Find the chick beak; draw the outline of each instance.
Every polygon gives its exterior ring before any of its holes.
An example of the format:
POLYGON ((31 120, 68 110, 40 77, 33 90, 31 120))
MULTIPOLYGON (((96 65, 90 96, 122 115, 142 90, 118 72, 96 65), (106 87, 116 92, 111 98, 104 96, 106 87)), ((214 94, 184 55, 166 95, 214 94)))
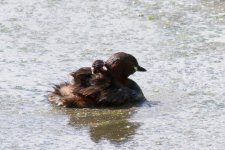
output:
POLYGON ((108 70, 106 66, 103 66, 103 70, 107 71, 108 70))
POLYGON ((94 69, 94 67, 91 67, 91 70, 92 74, 95 74, 94 69))

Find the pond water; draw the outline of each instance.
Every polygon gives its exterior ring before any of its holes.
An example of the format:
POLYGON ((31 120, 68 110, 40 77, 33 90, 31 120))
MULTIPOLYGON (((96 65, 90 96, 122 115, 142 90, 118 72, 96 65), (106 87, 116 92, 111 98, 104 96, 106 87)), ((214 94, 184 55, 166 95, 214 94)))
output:
POLYGON ((47 149, 63 149, 67 150, 80 149, 137 149, 144 150, 155 149, 159 150, 178 149, 210 149, 223 150, 225 146, 225 32, 225 1, 221 0, 122 0, 75 0, 0 0, 0 106, 0 149, 8 150, 47 149), (71 109, 55 107, 48 103, 46 95, 52 90, 52 86, 61 82, 70 81, 69 73, 81 67, 90 66, 91 62, 97 58, 106 60, 112 53, 123 51, 134 55, 142 66, 146 68, 148 72, 135 74, 131 76, 141 87, 151 106, 144 103, 142 107, 99 109, 71 109))

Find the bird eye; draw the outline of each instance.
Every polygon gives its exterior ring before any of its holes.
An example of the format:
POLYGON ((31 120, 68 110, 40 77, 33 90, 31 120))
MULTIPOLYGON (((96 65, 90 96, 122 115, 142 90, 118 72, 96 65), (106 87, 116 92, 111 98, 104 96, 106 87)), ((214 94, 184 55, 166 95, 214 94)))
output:
POLYGON ((138 71, 138 69, 135 65, 134 70, 137 71, 138 71))

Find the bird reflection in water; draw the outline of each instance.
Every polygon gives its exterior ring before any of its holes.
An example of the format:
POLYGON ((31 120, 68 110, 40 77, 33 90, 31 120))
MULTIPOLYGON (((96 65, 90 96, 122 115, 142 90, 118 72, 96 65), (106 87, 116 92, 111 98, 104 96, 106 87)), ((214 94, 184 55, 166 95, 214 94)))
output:
POLYGON ((111 142, 112 143, 123 143, 127 141, 132 138, 133 135, 135 135, 136 131, 140 125, 139 123, 130 121, 130 119, 135 112, 135 107, 129 108, 125 107, 127 108, 105 109, 65 109, 64 112, 68 115, 69 119, 69 125, 70 125, 78 129, 80 129, 84 127, 88 127, 89 129, 90 136, 92 140, 93 141, 97 143, 102 140, 107 140, 111 142))

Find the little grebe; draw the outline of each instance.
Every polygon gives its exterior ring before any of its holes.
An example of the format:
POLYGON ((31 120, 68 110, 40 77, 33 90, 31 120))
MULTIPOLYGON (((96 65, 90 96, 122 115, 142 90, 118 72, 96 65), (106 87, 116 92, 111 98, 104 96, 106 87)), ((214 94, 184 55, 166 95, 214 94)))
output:
POLYGON ((137 71, 146 71, 145 69, 139 66, 137 61, 133 55, 121 52, 120 52, 113 55, 105 62, 101 60, 95 60, 91 67, 87 67, 81 68, 76 71, 71 73, 71 75, 74 79, 73 78, 73 83, 65 83, 58 85, 54 87, 55 90, 50 94, 48 98, 50 102, 52 102, 60 106, 69 107, 81 107, 79 108, 88 107, 113 106, 123 105, 123 104, 142 101, 146 99, 137 83, 127 77, 137 71))

